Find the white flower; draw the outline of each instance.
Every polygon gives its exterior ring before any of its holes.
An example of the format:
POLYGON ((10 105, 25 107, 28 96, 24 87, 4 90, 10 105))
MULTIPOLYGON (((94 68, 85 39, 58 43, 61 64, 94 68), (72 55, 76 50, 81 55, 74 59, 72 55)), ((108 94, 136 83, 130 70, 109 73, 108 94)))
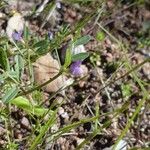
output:
POLYGON ((79 45, 74 48, 73 46, 72 50, 72 54, 75 55, 77 54, 86 52, 84 45, 79 45))
POLYGON ((21 14, 19 13, 15 13, 8 21, 6 31, 8 38, 9 36, 10 41, 13 41, 13 37, 12 36, 14 32, 21 32, 22 31, 23 33, 24 25, 24 20, 21 14))

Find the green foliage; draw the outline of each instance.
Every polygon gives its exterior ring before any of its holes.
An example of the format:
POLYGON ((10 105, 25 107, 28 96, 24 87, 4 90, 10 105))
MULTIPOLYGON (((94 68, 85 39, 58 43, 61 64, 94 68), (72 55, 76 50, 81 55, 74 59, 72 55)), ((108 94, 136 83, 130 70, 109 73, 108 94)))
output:
POLYGON ((26 25, 24 28, 24 36, 23 36, 25 41, 28 42, 30 37, 30 34, 29 29, 26 25))
POLYGON ((82 60, 82 61, 88 57, 89 57, 89 53, 85 52, 84 53, 80 53, 72 56, 72 61, 82 60))
POLYGON ((32 96, 33 100, 35 100, 35 102, 39 103, 37 104, 41 103, 42 99, 43 101, 43 93, 40 91, 34 90, 36 91, 33 91, 32 96))
POLYGON ((22 97, 18 97, 14 99, 11 99, 9 102, 14 105, 17 106, 17 107, 22 109, 28 113, 31 114, 38 116, 41 116, 45 114, 48 110, 48 109, 43 108, 31 103, 28 99, 22 97))
POLYGON ((127 98, 130 97, 132 90, 131 91, 131 86, 128 84, 122 84, 121 86, 123 97, 127 98))
POLYGON ((11 102, 9 101, 16 97, 19 91, 20 90, 16 87, 18 86, 13 85, 15 86, 10 87, 5 93, 6 94, 2 97, 2 101, 5 103, 11 102))
POLYGON ((82 45, 86 44, 92 39, 91 36, 87 35, 88 36, 84 36, 78 39, 74 42, 74 47, 77 47, 78 45, 82 45))
POLYGON ((72 50, 70 49, 73 49, 78 46, 81 45, 87 44, 91 39, 91 36, 84 36, 78 39, 74 42, 73 41, 73 45, 72 42, 69 47, 66 51, 65 62, 64 67, 67 68, 71 63, 72 62, 80 60, 82 61, 88 57, 89 55, 90 54, 86 52, 82 52, 77 54, 72 54, 72 50))
POLYGON ((12 142, 8 144, 7 148, 10 150, 16 150, 17 149, 19 145, 14 142, 12 142))
POLYGON ((0 65, 2 68, 3 69, 6 71, 9 71, 10 69, 9 63, 7 55, 6 49, 5 49, 1 47, 0 48, 0 59, 1 57, 0 61, 0 65))
POLYGON ((51 116, 49 120, 42 126, 39 132, 39 135, 35 137, 37 138, 33 139, 35 140, 31 140, 33 141, 29 149, 30 150, 35 150, 38 144, 42 142, 40 141, 44 141, 42 140, 49 128, 50 129, 55 123, 56 119, 56 115, 57 111, 54 111, 51 116))
POLYGON ((0 9, 4 8, 7 4, 7 2, 3 0, 4 1, 0 1, 0 9))
MULTIPOLYGON (((89 0, 72 0, 67 3, 89 4, 93 2, 97 4, 93 13, 88 14, 84 19, 75 24, 73 29, 64 25, 51 41, 47 37, 43 38, 32 35, 31 36, 29 28, 25 26, 24 34, 23 38, 24 42, 11 42, 4 36, 0 38, 0 99, 3 106, 0 111, 0 121, 4 123, 8 132, 6 141, 8 149, 13 150, 19 149, 17 142, 10 130, 12 118, 11 117, 11 110, 14 106, 34 120, 35 123, 32 123, 30 135, 23 140, 29 150, 34 150, 41 146, 47 139, 49 137, 49 142, 53 142, 67 133, 71 133, 76 128, 86 123, 90 122, 92 127, 86 138, 77 146, 77 149, 81 149, 87 144, 96 136, 99 134, 103 135, 103 131, 110 127, 113 122, 113 120, 120 116, 124 111, 128 109, 130 104, 130 98, 133 93, 132 88, 132 84, 136 84, 140 89, 140 98, 138 104, 132 116, 128 119, 125 127, 115 142, 114 147, 118 144, 120 140, 124 137, 129 130, 135 119, 141 111, 141 109, 147 101, 149 97, 149 94, 144 85, 145 84, 135 71, 150 60, 146 59, 141 63, 133 67, 129 62, 131 62, 127 59, 120 58, 120 60, 111 63, 107 63, 99 67, 106 67, 110 72, 111 77, 107 80, 107 75, 102 77, 105 81, 101 80, 95 81, 100 83, 96 93, 92 95, 92 102, 95 107, 94 112, 91 111, 85 98, 85 104, 90 111, 90 117, 81 118, 79 121, 75 122, 69 120, 68 124, 61 127, 56 131, 52 131, 51 128, 56 125, 57 121, 59 107, 64 103, 59 104, 55 99, 54 102, 50 107, 45 104, 43 89, 42 87, 52 82, 67 70, 72 62, 80 60, 82 61, 88 57, 89 57, 89 53, 87 52, 76 54, 72 54, 72 49, 78 46, 87 44, 92 38, 90 35, 86 35, 82 36, 81 32, 85 25, 92 19, 97 17, 97 11, 100 7, 101 2, 89 0), (33 61, 49 52, 59 49, 61 46, 70 40, 71 41, 66 52, 65 61, 64 65, 57 75, 40 85, 36 86, 34 82, 33 71, 33 61), (114 84, 120 79, 124 82, 123 78, 130 75, 132 83, 122 83, 121 88, 123 98, 125 98, 125 102, 118 108, 113 107, 111 111, 104 113, 101 110, 99 103, 99 94, 101 91, 106 93, 110 101, 109 90, 107 92, 107 87, 114 84), (122 61, 123 70, 127 72, 115 80, 116 75, 121 67, 118 65, 122 61), (26 83, 26 79, 22 77, 26 73, 29 83, 26 83), (105 121, 101 123, 100 120, 103 116, 105 121), (13 53, 9 53, 10 50, 13 53)), ((119 50, 124 51, 125 49, 122 43, 103 27, 99 25, 99 29, 96 35, 97 42, 101 42, 105 39, 106 35, 110 37, 115 44, 118 44, 119 50)), ((98 67, 97 62, 101 62, 100 51, 93 51, 90 55, 90 61, 96 69, 98 67)), ((145 46, 149 46, 149 38, 142 35, 139 41, 141 48, 145 46)), ((48 4, 44 11, 46 13, 53 8, 55 3, 48 4)), ((45 100, 51 102, 52 98, 60 91, 57 91, 45 100)), ((70 101, 64 93, 63 98, 69 103, 70 101)), ((0 1, 0 9, 6 4, 0 1)), ((146 24, 144 28, 145 32, 150 28, 146 24)), ((75 84, 76 84, 84 78, 79 79, 75 84)), ((87 93, 89 94, 87 98, 91 97, 91 93, 87 93)), ((138 2, 143 2, 143 0, 139 0, 138 2)), ((129 1, 123 1, 127 3, 129 1)), ((109 103, 113 103, 111 100, 109 103)))
POLYGON ((66 51, 65 61, 64 66, 66 68, 71 64, 72 58, 71 60, 72 56, 71 48, 68 48, 66 51))
POLYGON ((95 52, 93 52, 90 57, 90 62, 94 65, 99 61, 101 60, 100 56, 101 55, 95 52))
POLYGON ((77 4, 75 3, 82 5, 87 5, 94 0, 71 0, 67 1, 69 0, 64 0, 65 3, 73 4, 73 3, 77 4))
POLYGON ((37 54, 40 55, 46 54, 48 51, 49 42, 46 38, 46 40, 42 40, 38 42, 33 45, 33 48, 35 48, 37 54))
POLYGON ((16 76, 18 81, 21 80, 21 75, 23 74, 24 68, 24 61, 22 57, 23 56, 17 55, 16 55, 14 59, 16 63, 14 67, 15 69, 16 76))
POLYGON ((103 41, 105 38, 105 33, 101 31, 99 31, 98 33, 97 31, 96 38, 98 41, 103 41))

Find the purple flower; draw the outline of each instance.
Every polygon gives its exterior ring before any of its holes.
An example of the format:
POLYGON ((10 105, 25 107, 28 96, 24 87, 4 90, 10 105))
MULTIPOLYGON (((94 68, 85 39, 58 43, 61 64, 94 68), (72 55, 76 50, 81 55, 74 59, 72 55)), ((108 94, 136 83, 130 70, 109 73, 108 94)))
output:
POLYGON ((49 40, 52 40, 54 35, 53 34, 50 30, 48 33, 48 36, 49 40))
POLYGON ((12 38, 16 41, 21 41, 23 32, 22 31, 16 32, 18 31, 14 31, 12 34, 12 38))
POLYGON ((70 69, 71 73, 75 76, 80 76, 83 72, 83 71, 81 67, 82 61, 76 61, 72 63, 70 67, 70 69))

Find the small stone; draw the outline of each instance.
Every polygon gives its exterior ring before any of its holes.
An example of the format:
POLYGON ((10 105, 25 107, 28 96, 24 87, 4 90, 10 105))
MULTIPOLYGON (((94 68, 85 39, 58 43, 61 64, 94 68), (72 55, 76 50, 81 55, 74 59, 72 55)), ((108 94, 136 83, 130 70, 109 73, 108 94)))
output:
POLYGON ((0 136, 4 134, 6 132, 6 128, 5 130, 4 128, 0 126, 0 136))
POLYGON ((77 143, 78 145, 82 143, 82 142, 85 140, 81 138, 77 138, 77 143))
POLYGON ((58 113, 62 118, 67 119, 69 118, 68 113, 64 111, 64 110, 61 106, 58 111, 58 113))
POLYGON ((79 81, 79 87, 82 88, 85 86, 86 82, 87 81, 82 80, 84 81, 80 80, 82 81, 79 81))
POLYGON ((58 127, 57 124, 55 124, 51 127, 51 131, 54 132, 58 131, 58 127))
POLYGON ((18 129, 20 129, 20 124, 17 124, 16 127, 18 129))
POLYGON ((64 98, 62 96, 58 96, 57 99, 57 103, 59 104, 63 103, 64 98))
POLYGON ((107 47, 111 47, 112 43, 109 38, 106 38, 105 41, 105 46, 107 47))
MULTIPOLYGON (((0 140, 0 146, 4 145, 5 143, 6 145, 6 141, 2 140, 0 140)), ((1 148, 2 148, 2 147, 1 146, 1 148)))
POLYGON ((69 116, 67 112, 63 112, 65 113, 61 114, 62 118, 67 119, 69 119, 69 116))
POLYGON ((21 121, 21 123, 22 127, 29 130, 30 129, 30 125, 29 120, 25 117, 23 117, 21 121))
POLYGON ((143 65, 142 70, 145 76, 150 80, 150 63, 147 63, 143 65))
POLYGON ((107 62, 112 62, 113 60, 113 55, 110 53, 108 53, 107 52, 106 57, 107 62))
POLYGON ((16 130, 14 133, 15 138, 20 139, 22 139, 22 135, 23 136, 20 131, 21 130, 16 130))
POLYGON ((81 69, 83 70, 82 76, 86 76, 88 73, 88 67, 87 69, 86 65, 81 65, 81 69))
POLYGON ((5 19, 6 17, 6 15, 4 13, 0 12, 0 19, 5 19))
POLYGON ((100 61, 96 61, 96 65, 99 66, 101 65, 101 62, 100 61))
POLYGON ((18 139, 22 139, 23 135, 22 134, 18 134, 17 140, 18 139))
POLYGON ((112 0, 108 0, 107 2, 107 6, 111 9, 115 6, 113 1, 112 0))
POLYGON ((64 110, 61 106, 58 111, 59 116, 60 115, 64 113, 64 110))
POLYGON ((74 18, 78 15, 77 14, 74 10, 68 9, 68 15, 69 13, 70 17, 74 18))

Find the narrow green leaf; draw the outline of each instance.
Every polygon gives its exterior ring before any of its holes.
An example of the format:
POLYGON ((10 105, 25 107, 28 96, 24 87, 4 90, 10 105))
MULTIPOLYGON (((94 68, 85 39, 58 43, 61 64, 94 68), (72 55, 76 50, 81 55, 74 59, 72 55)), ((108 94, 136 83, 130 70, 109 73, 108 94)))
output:
POLYGON ((33 48, 36 49, 36 53, 39 55, 42 55, 47 53, 48 51, 49 41, 46 39, 39 41, 33 45, 33 48))
POLYGON ((53 126, 56 120, 56 118, 57 110, 53 112, 51 117, 50 118, 42 127, 39 134, 33 141, 33 143, 32 143, 30 148, 28 149, 31 150, 35 150, 36 149, 38 144, 41 143, 42 140, 45 135, 49 129, 50 128, 53 126))
POLYGON ((0 73, 0 84, 4 81, 5 77, 3 73, 2 76, 0 73))
POLYGON ((17 75, 17 79, 19 80, 23 70, 24 70, 24 62, 22 56, 18 55, 17 55, 15 57, 15 63, 16 61, 15 67, 15 71, 17 75))
POLYGON ((129 97, 131 94, 131 86, 128 84, 122 84, 121 87, 123 97, 129 97))
POLYGON ((0 46, 0 64, 2 68, 6 71, 7 69, 7 72, 10 68, 8 59, 6 51, 2 48, 0 46))
POLYGON ((26 26, 25 25, 24 32, 24 38, 27 42, 29 38, 29 28, 26 26))
POLYGON ((72 56, 72 61, 82 60, 82 61, 88 57, 89 55, 89 53, 80 53, 72 56))
POLYGON ((42 55, 47 53, 48 51, 48 44, 46 44, 38 48, 36 52, 38 55, 42 55))
POLYGON ((19 108, 20 108, 27 112, 28 113, 38 116, 40 116, 44 115, 47 111, 48 109, 43 108, 35 105, 32 105, 29 100, 25 98, 20 96, 21 97, 18 97, 14 99, 11 100, 10 103, 13 104, 19 108))
POLYGON ((10 87, 12 88, 7 91, 2 99, 3 102, 6 103, 10 102, 11 99, 12 101, 13 97, 14 99, 17 94, 18 94, 19 90, 15 85, 14 87, 10 87))
POLYGON ((65 61, 64 66, 66 68, 70 65, 72 60, 72 55, 71 57, 72 53, 70 48, 69 47, 66 51, 65 61))
POLYGON ((48 44, 48 41, 46 40, 42 40, 40 41, 39 41, 33 45, 33 48, 39 48, 44 46, 48 44))
POLYGON ((5 35, 5 37, 3 36, 1 37, 0 38, 0 46, 2 46, 6 45, 7 41, 8 43, 8 39, 5 35))
POLYGON ((82 45, 86 44, 92 39, 91 36, 87 35, 85 36, 84 36, 80 38, 76 41, 74 43, 74 47, 79 46, 77 45, 82 45))

